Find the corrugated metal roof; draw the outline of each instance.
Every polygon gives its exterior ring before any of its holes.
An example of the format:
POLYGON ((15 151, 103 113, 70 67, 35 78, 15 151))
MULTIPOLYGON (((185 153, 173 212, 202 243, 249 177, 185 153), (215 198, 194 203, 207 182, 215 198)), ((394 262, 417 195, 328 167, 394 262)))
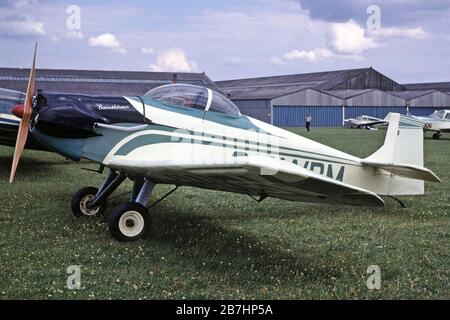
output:
MULTIPOLYGON (((36 69, 36 88, 49 92, 59 92, 98 95, 143 95, 149 90, 157 86, 164 84, 172 83, 174 74, 177 74, 177 82, 203 85, 215 90, 219 89, 215 83, 204 73, 145 72, 123 71, 72 70, 52 69, 36 69)), ((26 91, 26 89, 29 73, 29 69, 8 68, 0 68, 0 87, 20 91, 26 91)))
POLYGON ((433 83, 422 83, 404 84, 403 86, 408 90, 436 90, 446 92, 450 92, 450 82, 435 82, 433 83))
POLYGON ((363 94, 378 89, 355 89, 351 90, 330 90, 324 91, 327 93, 334 96, 338 97, 342 99, 346 99, 363 94))
POLYGON ((241 79, 222 81, 216 82, 223 92, 226 92, 233 99, 247 100, 256 99, 271 99, 275 98, 308 88, 314 89, 323 92, 341 87, 353 86, 355 91, 350 92, 338 89, 345 98, 349 95, 359 94, 365 90, 371 90, 366 88, 377 88, 382 85, 384 80, 389 82, 403 90, 403 87, 371 68, 362 68, 360 69, 355 69, 299 74, 266 77, 241 79))
POLYGON ((295 86, 308 87, 325 90, 328 90, 341 83, 369 70, 371 68, 364 68, 360 69, 341 70, 333 71, 298 74, 276 76, 253 78, 240 79, 223 81, 217 81, 216 84, 223 89, 228 89, 246 87, 246 88, 257 87, 295 86))
POLYGON ((282 96, 303 90, 312 87, 308 85, 298 85, 296 86, 276 86, 254 87, 226 88, 221 87, 221 92, 225 93, 230 99, 237 100, 270 100, 282 96))
POLYGON ((438 91, 436 90, 416 90, 414 91, 405 91, 391 92, 391 94, 404 99, 407 101, 429 94, 438 91))

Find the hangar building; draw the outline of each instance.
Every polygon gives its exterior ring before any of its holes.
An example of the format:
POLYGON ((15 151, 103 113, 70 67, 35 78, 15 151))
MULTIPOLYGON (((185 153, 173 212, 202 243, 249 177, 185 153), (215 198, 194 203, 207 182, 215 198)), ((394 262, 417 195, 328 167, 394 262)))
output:
POLYGON ((342 126, 345 119, 360 115, 366 115, 383 118, 390 112, 397 112, 405 114, 409 111, 418 115, 431 114, 434 110, 450 108, 450 97, 446 90, 450 90, 450 83, 401 85, 372 68, 357 69, 323 72, 221 81, 216 82, 222 91, 237 104, 242 113, 281 127, 292 127, 303 126, 307 112, 312 115, 314 126, 342 126))
MULTIPOLYGON (((36 88, 49 92, 59 92, 79 94, 116 96, 129 95, 143 95, 149 90, 157 86, 176 82, 207 86, 212 89, 217 89, 216 84, 204 73, 189 73, 155 72, 115 71, 68 70, 52 69, 36 69, 36 88)), ((0 88, 24 92, 26 91, 29 74, 29 69, 6 68, 0 68, 0 88)))

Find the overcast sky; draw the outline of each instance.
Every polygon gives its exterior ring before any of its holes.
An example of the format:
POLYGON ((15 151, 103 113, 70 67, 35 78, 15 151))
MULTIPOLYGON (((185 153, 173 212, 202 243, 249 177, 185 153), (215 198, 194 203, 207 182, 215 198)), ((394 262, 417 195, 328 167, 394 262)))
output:
POLYGON ((450 81, 450 0, 342 0, 336 1, 314 0, 254 0, 248 1, 228 0, 108 1, 0 0, 0 67, 29 67, 34 43, 39 41, 37 68, 99 69, 104 70, 205 71, 213 80, 367 67, 371 66, 400 83, 439 81, 450 81))

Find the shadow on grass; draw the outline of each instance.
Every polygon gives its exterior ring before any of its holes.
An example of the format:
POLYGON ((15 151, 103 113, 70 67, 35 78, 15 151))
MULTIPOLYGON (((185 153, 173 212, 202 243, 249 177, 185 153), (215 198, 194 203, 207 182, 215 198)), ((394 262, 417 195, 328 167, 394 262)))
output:
MULTIPOLYGON (((299 274, 303 273, 302 281, 309 283, 335 275, 337 276, 337 271, 330 268, 325 268, 320 270, 310 271, 320 257, 317 252, 306 249, 295 252, 286 247, 281 241, 270 235, 257 237, 251 232, 245 232, 232 227, 227 227, 228 215, 221 224, 215 221, 221 218, 200 217, 189 214, 177 214, 169 212, 164 208, 155 214, 152 229, 152 236, 147 241, 166 246, 179 260, 181 265, 187 265, 192 269, 205 270, 216 278, 225 278, 228 284, 251 291, 259 287, 268 287, 289 282, 292 286, 292 281, 300 281, 299 274)), ((295 286, 302 286, 299 282, 295 286)))
MULTIPOLYGON (((64 159, 41 160, 36 157, 30 157, 23 155, 20 159, 19 166, 20 175, 27 176, 31 176, 36 175, 35 169, 39 169, 40 173, 43 170, 47 170, 51 171, 51 167, 57 165, 67 165, 71 163, 64 159), (20 168, 25 168, 22 171, 20 168)), ((0 156, 0 175, 9 175, 12 163, 13 155, 9 156, 0 156)))
POLYGON ((438 141, 442 140, 446 141, 450 141, 450 136, 445 137, 443 136, 442 136, 438 139, 434 139, 431 137, 426 137, 423 139, 427 140, 438 141))

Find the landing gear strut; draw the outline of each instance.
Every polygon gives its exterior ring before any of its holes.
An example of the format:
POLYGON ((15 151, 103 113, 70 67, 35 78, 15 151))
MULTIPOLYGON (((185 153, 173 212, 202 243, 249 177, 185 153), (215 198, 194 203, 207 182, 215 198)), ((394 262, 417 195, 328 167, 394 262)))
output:
POLYGON ((151 223, 151 217, 146 207, 148 203, 148 200, 155 186, 149 179, 135 178, 130 202, 120 205, 113 210, 109 219, 109 229, 112 235, 116 240, 125 242, 132 241, 149 236, 151 223))
MULTIPOLYGON (((109 228, 112 236, 119 241, 132 241, 147 237, 149 235, 151 227, 151 217, 148 211, 147 207, 149 199, 156 184, 141 176, 132 177, 134 181, 133 188, 129 202, 120 205, 114 208, 108 220, 109 228)), ((72 211, 77 216, 97 216, 104 213, 106 206, 106 202, 108 198, 121 184, 128 176, 123 173, 118 173, 111 170, 99 189, 92 187, 83 188, 74 195, 72 201, 72 211)))
POLYGON ((396 197, 392 196, 388 196, 388 197, 393 199, 397 201, 400 205, 402 209, 406 208, 406 206, 401 200, 396 197))

